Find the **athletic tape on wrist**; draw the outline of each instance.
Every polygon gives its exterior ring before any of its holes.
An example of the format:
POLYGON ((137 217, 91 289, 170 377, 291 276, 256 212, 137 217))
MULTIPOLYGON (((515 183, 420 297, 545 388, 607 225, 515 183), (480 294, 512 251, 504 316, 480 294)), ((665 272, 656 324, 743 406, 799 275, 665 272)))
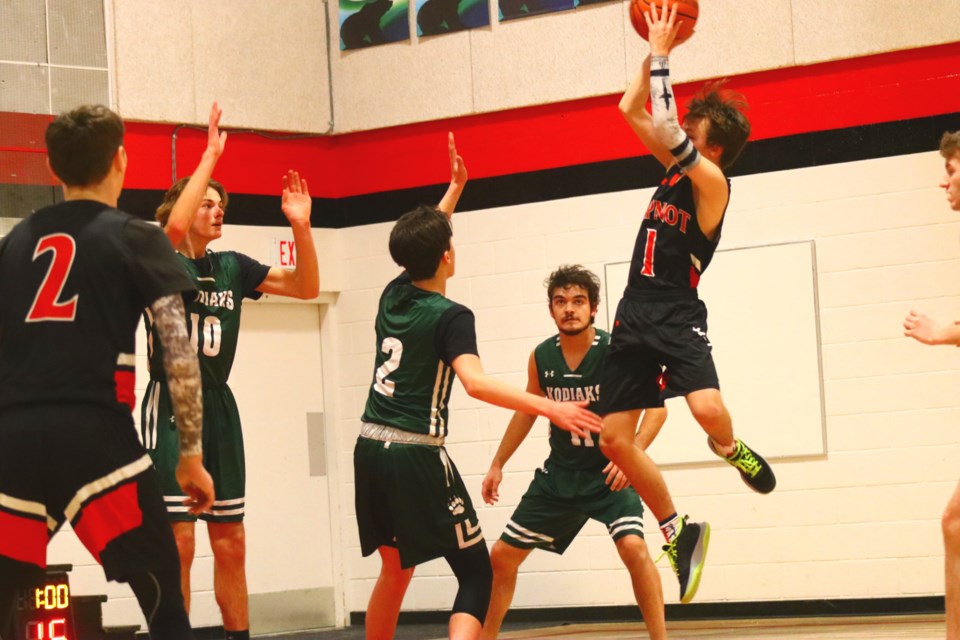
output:
POLYGON ((653 120, 655 133, 659 141, 667 147, 680 166, 685 170, 693 167, 700 161, 700 154, 679 124, 675 100, 669 77, 669 60, 667 56, 651 56, 650 87, 653 120))

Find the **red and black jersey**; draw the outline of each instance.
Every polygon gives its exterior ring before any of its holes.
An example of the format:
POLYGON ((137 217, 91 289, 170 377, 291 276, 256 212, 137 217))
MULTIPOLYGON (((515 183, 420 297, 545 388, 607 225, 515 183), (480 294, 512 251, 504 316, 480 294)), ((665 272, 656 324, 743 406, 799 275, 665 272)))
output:
POLYGON ((130 413, 134 404, 134 368, 135 334, 142 309, 163 296, 196 290, 160 228, 96 201, 67 201, 40 209, 16 225, 0 244, 0 408, 37 403, 91 403, 130 413))
POLYGON ((672 165, 668 170, 649 203, 637 237, 631 263, 627 289, 636 293, 682 289, 696 289, 700 276, 708 266, 719 242, 723 220, 718 227, 715 236, 712 240, 705 237, 698 222, 692 180, 676 165, 672 165))

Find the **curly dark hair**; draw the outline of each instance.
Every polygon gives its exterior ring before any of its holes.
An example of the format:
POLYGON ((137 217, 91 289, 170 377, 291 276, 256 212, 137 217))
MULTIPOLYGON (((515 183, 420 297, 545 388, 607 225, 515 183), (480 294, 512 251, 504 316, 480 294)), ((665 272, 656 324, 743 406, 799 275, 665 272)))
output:
POLYGON ((548 303, 551 301, 556 290, 574 286, 582 287, 587 293, 591 308, 596 308, 600 301, 600 280, 594 273, 578 264, 572 265, 560 265, 544 282, 547 289, 548 297, 548 303))

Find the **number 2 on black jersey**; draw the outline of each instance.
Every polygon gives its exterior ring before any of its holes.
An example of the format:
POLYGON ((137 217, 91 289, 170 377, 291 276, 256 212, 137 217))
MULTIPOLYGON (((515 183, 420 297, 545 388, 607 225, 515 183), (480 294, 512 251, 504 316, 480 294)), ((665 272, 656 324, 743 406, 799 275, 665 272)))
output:
POLYGON ((78 299, 78 293, 68 300, 60 301, 63 288, 72 268, 77 246, 72 236, 62 233, 56 233, 39 238, 33 257, 34 262, 42 253, 53 252, 52 259, 32 305, 26 317, 26 322, 59 321, 72 322, 75 318, 78 299))

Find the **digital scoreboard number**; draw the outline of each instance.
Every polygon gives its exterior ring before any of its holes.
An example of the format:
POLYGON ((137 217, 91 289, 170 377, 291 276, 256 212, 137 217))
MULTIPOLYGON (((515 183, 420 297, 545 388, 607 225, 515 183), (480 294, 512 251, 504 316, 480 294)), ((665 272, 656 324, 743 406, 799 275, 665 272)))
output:
POLYGON ((28 588, 18 591, 15 604, 12 640, 76 640, 68 572, 71 567, 62 565, 51 565, 47 570, 45 580, 28 588))

